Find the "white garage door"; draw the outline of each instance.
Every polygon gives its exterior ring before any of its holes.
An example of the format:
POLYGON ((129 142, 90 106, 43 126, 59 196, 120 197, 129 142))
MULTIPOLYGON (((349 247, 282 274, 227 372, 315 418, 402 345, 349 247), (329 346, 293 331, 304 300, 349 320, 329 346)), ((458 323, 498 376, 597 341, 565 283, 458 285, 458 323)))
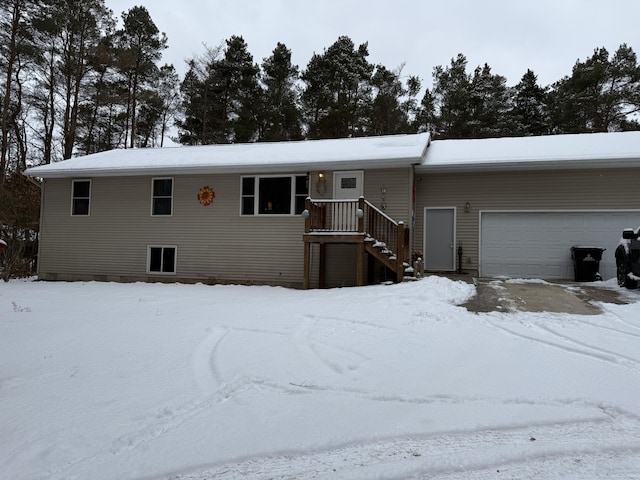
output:
POLYGON ((572 279, 574 276, 570 248, 575 245, 607 248, 600 263, 600 272, 604 279, 615 278, 615 248, 620 238, 623 228, 636 227, 640 224, 640 211, 605 211, 589 212, 481 212, 480 272, 481 276, 503 276, 525 278, 572 279))

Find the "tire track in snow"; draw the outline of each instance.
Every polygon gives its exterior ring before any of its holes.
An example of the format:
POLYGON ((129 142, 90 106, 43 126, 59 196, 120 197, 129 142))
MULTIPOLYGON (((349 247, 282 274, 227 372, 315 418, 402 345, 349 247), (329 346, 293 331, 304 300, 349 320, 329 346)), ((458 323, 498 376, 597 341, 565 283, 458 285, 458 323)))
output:
POLYGON ((534 330, 541 332, 542 338, 533 334, 522 333, 498 324, 492 320, 484 319, 487 324, 500 331, 514 337, 531 341, 549 347, 555 348, 566 352, 580 355, 620 366, 624 366, 635 371, 639 371, 640 361, 626 357, 617 353, 590 346, 587 344, 574 340, 567 336, 562 336, 545 327, 535 325, 525 326, 529 330, 534 330), (560 341, 553 341, 554 338, 560 341))
MULTIPOLYGON (((500 477, 495 473, 517 471, 523 473, 519 478, 531 478, 535 472, 547 471, 552 475, 543 478, 565 478, 566 474, 596 467, 604 459, 619 458, 621 475, 632 472, 640 460, 640 440, 637 434, 640 425, 637 419, 623 416, 612 416, 601 421, 581 421, 508 428, 490 428, 460 432, 445 432, 429 435, 382 439, 377 441, 336 445, 325 450, 300 452, 290 451, 249 458, 236 462, 213 465, 195 472, 178 474, 163 478, 173 480, 231 480, 244 478, 261 479, 359 479, 373 478, 402 479, 444 478, 448 479, 491 478, 500 477), (560 469, 562 465, 571 465, 570 471, 560 469)), ((515 478, 511 472, 504 478, 515 478)))
POLYGON ((352 349, 312 339, 313 331, 318 323, 319 318, 313 315, 305 315, 291 335, 291 340, 294 345, 311 366, 316 365, 322 370, 327 370, 332 373, 340 375, 357 370, 361 362, 368 360, 368 357, 352 349), (333 350, 339 355, 322 355, 320 347, 333 350))
POLYGON ((229 333, 229 329, 214 327, 210 332, 196 347, 192 355, 192 368, 195 379, 199 386, 205 394, 212 394, 218 389, 222 382, 222 376, 219 370, 219 364, 217 356, 217 350, 222 339, 229 333))

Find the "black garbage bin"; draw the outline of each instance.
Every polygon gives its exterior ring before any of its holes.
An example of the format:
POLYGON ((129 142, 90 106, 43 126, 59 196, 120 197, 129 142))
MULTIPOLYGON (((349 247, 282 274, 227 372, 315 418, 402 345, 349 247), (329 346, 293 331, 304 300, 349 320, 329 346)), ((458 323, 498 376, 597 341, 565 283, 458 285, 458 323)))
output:
POLYGON ((571 253, 574 264, 574 269, 575 281, 580 282, 590 282, 603 279, 602 278, 599 273, 599 265, 603 252, 607 249, 603 248, 590 246, 573 246, 571 249, 571 253))

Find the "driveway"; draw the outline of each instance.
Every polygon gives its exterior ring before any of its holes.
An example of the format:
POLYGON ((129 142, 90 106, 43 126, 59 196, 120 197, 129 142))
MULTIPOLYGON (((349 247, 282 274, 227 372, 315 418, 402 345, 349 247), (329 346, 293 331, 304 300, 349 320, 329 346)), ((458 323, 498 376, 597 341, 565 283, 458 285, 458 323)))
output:
POLYGON ((612 286, 610 282, 597 282, 589 283, 567 282, 561 283, 536 280, 483 279, 467 278, 456 278, 462 280, 473 282, 476 286, 477 294, 462 306, 473 312, 490 312, 494 311, 509 312, 519 311, 536 312, 549 312, 588 315, 597 315, 602 312, 598 302, 620 304, 627 304, 640 300, 640 290, 627 290, 612 286))

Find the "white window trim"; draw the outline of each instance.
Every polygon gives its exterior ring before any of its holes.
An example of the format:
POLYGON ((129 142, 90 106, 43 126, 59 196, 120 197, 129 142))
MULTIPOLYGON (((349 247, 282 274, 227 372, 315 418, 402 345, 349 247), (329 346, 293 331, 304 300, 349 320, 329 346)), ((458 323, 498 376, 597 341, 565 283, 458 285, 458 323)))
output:
POLYGON ((88 217, 91 215, 92 183, 92 179, 73 179, 71 187, 71 199, 70 212, 70 216, 77 217, 88 217), (87 197, 75 197, 74 194, 74 186, 76 182, 89 182, 89 194, 88 201, 89 199, 88 211, 86 215, 80 214, 74 214, 74 201, 76 198, 83 199, 87 197))
POLYGON ((178 250, 177 245, 147 245, 147 255, 146 270, 147 274, 154 275, 175 276, 177 272, 178 256, 178 250), (175 250, 174 259, 174 272, 152 271, 150 270, 151 252, 151 248, 160 248, 164 249, 167 248, 171 248, 175 250))
MULTIPOLYGON (((175 182, 174 177, 153 177, 151 180, 151 186, 150 217, 172 217, 173 215, 174 196, 175 182), (154 182, 157 180, 171 180, 171 214, 153 214, 154 197, 155 199, 154 192, 154 182)), ((160 198, 168 198, 166 197, 157 197, 160 198)))
MULTIPOLYGON (((242 217, 252 217, 256 216, 267 217, 291 217, 296 215, 295 211, 296 199, 296 177, 306 177, 309 175, 305 173, 299 173, 297 174, 281 174, 259 175, 243 175, 240 179, 240 198, 239 215, 242 217), (265 178, 284 178, 288 176, 291 180, 291 196, 290 213, 286 214, 265 214, 259 213, 259 191, 260 179, 265 178), (254 201, 254 214, 242 214, 243 200, 247 195, 243 195, 243 190, 242 190, 244 178, 251 178, 255 179, 254 184, 254 191, 253 195, 254 201)), ((309 189, 305 195, 306 199, 309 195, 309 189)))

